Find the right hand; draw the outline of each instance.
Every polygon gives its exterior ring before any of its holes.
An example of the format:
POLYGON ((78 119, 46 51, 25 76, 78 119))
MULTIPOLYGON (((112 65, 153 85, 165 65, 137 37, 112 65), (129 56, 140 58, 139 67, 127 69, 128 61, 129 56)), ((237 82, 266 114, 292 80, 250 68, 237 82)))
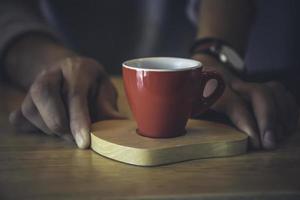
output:
POLYGON ((116 118, 125 118, 118 112, 117 105, 117 93, 107 74, 104 71, 102 66, 94 60, 89 58, 75 56, 63 59, 40 73, 31 86, 20 108, 10 114, 10 120, 15 126, 21 130, 26 131, 40 130, 49 135, 56 135, 64 138, 69 139, 73 136, 79 148, 88 148, 90 144, 90 128, 91 122, 103 119, 116 118))

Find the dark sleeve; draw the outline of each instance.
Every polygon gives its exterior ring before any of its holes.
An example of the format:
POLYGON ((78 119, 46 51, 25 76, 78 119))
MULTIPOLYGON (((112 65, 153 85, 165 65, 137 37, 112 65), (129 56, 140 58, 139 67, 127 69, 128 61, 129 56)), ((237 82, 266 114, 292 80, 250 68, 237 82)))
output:
POLYGON ((25 34, 33 32, 37 32, 42 34, 46 34, 56 39, 59 39, 57 32, 50 28, 43 16, 41 12, 40 5, 42 1, 36 0, 0 0, 0 59, 2 62, 6 51, 12 43, 25 34))

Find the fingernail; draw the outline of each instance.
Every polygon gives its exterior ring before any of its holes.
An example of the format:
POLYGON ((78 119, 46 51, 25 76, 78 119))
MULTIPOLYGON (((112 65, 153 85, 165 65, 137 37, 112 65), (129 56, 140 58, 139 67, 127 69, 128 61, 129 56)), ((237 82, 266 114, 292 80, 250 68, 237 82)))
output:
POLYGON ((80 131, 76 133, 75 139, 78 147, 81 149, 85 149, 89 147, 90 143, 89 130, 85 129, 81 129, 80 131))
POLYGON ((264 148, 267 149, 275 149, 276 147, 276 143, 274 135, 274 132, 269 130, 270 131, 266 131, 264 135, 263 142, 264 148))

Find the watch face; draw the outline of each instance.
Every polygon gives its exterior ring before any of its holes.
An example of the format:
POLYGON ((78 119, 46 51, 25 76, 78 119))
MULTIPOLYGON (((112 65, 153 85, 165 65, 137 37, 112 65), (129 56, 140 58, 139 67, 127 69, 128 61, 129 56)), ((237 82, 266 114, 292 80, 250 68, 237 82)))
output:
POLYGON ((221 53, 220 52, 219 58, 221 61, 221 62, 225 63, 229 62, 227 56, 225 54, 221 53))
POLYGON ((234 69, 240 72, 244 70, 244 63, 241 57, 231 48, 227 46, 222 46, 220 53, 220 57, 221 61, 223 62, 227 62, 231 64, 234 69), (222 59, 226 60, 227 61, 223 61, 222 59))

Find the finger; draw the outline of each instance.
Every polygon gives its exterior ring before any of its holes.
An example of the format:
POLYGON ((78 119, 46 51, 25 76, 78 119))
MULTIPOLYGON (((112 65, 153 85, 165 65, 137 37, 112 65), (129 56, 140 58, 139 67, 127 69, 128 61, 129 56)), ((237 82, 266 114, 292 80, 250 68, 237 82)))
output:
MULTIPOLYGON (((19 130, 23 132, 34 132, 39 131, 39 129, 29 122, 23 115, 21 111, 22 110, 17 110, 11 113, 10 114, 9 119, 12 124, 13 125, 19 130)), ((70 134, 65 134, 61 135, 61 138, 67 141, 72 142, 73 142, 73 136, 70 134)))
POLYGON ((267 84, 271 89, 273 96, 273 100, 274 98, 275 105, 278 111, 277 115, 278 119, 277 121, 280 125, 281 124, 283 130, 282 131, 280 134, 281 135, 285 135, 285 133, 287 133, 289 129, 289 125, 291 120, 291 110, 292 102, 290 98, 288 97, 286 89, 282 85, 277 82, 272 81, 272 82, 265 83, 267 84))
POLYGON ((112 119, 126 119, 126 117, 119 112, 113 105, 114 104, 106 99, 101 99, 97 101, 100 103, 98 104, 100 108, 98 108, 98 110, 96 118, 97 120, 112 119))
POLYGON ((270 88, 272 94, 272 98, 274 102, 275 108, 277 109, 276 120, 276 128, 277 130, 275 134, 276 134, 276 138, 278 142, 282 140, 286 137, 288 129, 288 121, 290 117, 287 112, 288 112, 287 106, 288 108, 288 102, 286 98, 286 93, 285 89, 282 85, 277 82, 272 81, 265 84, 270 88))
MULTIPOLYGON (((23 115, 21 110, 19 109, 15 111, 11 113, 10 113, 9 117, 9 121, 19 130, 23 132, 35 132, 40 130, 36 127, 26 119, 23 115)), ((64 134, 60 137, 67 141, 72 142, 73 140, 73 136, 70 134, 64 134)))
POLYGON ((18 109, 10 113, 9 118, 10 123, 19 130, 23 132, 34 132, 40 130, 36 127, 25 118, 22 113, 20 109, 18 109))
POLYGON ((98 84, 101 75, 104 76, 103 69, 98 63, 91 59, 79 58, 69 58, 62 62, 60 67, 61 67, 64 79, 64 86, 66 95, 66 99, 68 110, 71 131, 77 144, 80 149, 88 148, 90 144, 90 125, 91 121, 90 116, 88 102, 89 104, 88 97, 90 93, 93 85, 98 84))
POLYGON ((49 128, 47 126, 41 117, 37 109, 32 100, 31 96, 28 93, 22 104, 21 109, 23 116, 31 123, 39 129, 45 133, 49 135, 53 135, 53 134, 49 128))
POLYGON ((69 95, 68 100, 69 116, 70 120, 70 124, 72 135, 73 135, 78 147, 82 149, 85 149, 89 147, 90 143, 90 133, 89 135, 90 129, 90 119, 87 100, 87 96, 85 95, 69 95))
POLYGON ((127 118, 120 113, 119 112, 117 106, 117 93, 114 87, 110 81, 105 79, 99 87, 97 94, 96 102, 97 108, 96 106, 95 120, 112 119, 123 119, 127 118))
POLYGON ((239 129, 244 132, 249 136, 249 140, 251 147, 255 149, 259 149, 261 145, 260 140, 257 129, 257 125, 256 125, 254 117, 250 111, 249 112, 248 105, 243 101, 244 100, 235 93, 227 88, 224 97, 223 95, 219 101, 219 102, 223 102, 218 104, 212 107, 217 111, 220 111, 225 113, 230 119, 235 126, 239 129))
POLYGON ((33 102, 37 108, 43 120, 51 132, 55 133, 57 135, 61 135, 69 132, 68 127, 68 121, 65 106, 63 102, 61 94, 62 76, 60 69, 54 69, 43 73, 36 79, 35 83, 31 86, 30 92, 33 102))
POLYGON ((251 102, 254 113, 259 130, 263 148, 266 149, 272 149, 276 148, 276 132, 278 132, 277 127, 277 115, 276 111, 277 109, 273 100, 272 95, 268 90, 260 86, 252 84, 251 87, 247 87, 244 91, 243 89, 244 95, 250 95, 251 102))

